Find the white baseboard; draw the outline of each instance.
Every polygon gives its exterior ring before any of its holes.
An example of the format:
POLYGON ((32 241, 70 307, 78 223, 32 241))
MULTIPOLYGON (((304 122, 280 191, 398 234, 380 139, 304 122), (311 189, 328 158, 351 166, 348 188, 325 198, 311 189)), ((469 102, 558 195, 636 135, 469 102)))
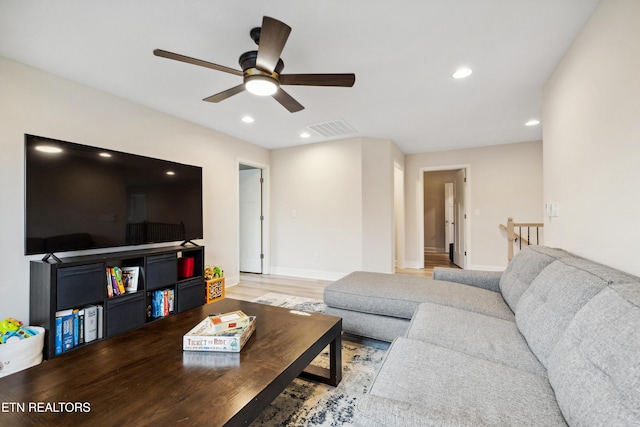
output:
POLYGON ((324 280, 334 281, 346 276, 350 272, 333 272, 313 270, 300 269, 283 267, 279 267, 271 266, 270 270, 270 274, 276 275, 305 278, 324 280))
POLYGON ((225 276, 225 286, 227 287, 237 285, 240 281, 240 280, 239 276, 225 276))
POLYGON ((423 264, 420 263, 420 261, 405 261, 404 264, 404 268, 411 269, 419 269, 423 268, 423 264))

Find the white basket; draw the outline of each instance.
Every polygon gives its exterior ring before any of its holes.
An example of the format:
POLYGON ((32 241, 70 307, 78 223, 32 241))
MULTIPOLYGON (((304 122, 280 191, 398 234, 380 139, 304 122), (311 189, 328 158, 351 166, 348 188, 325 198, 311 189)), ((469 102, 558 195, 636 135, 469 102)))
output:
POLYGON ((38 364, 42 362, 44 340, 45 332, 44 328, 36 326, 29 326, 29 328, 38 331, 37 335, 32 336, 24 339, 3 344, 0 344, 0 378, 38 364))

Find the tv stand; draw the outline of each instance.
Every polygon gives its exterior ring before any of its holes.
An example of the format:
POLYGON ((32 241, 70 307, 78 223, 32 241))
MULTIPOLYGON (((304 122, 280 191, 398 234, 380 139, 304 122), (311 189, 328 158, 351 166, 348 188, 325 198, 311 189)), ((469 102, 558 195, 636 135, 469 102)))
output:
MULTIPOLYGON (((122 251, 60 258, 50 254, 43 259, 30 261, 30 305, 29 324, 45 328, 44 359, 50 359, 67 352, 122 333, 140 328, 148 324, 203 305, 206 300, 204 273, 204 246, 187 247, 174 245, 174 246, 122 251), (62 353, 56 350, 56 329, 62 327, 63 317, 72 314, 74 326, 76 313, 80 325, 82 312, 93 313, 97 312, 97 339, 83 344, 80 338, 69 349, 63 348, 62 353), (124 293, 110 295, 107 284, 108 269, 112 275, 114 267, 130 271, 137 271, 137 286, 132 286, 124 293), (192 277, 181 277, 177 262, 181 258, 193 258, 194 269, 192 277)), ((77 331, 83 330, 78 326, 77 331)))
POLYGON ((47 253, 42 259, 43 262, 51 262, 48 260, 52 258, 56 263, 62 263, 62 260, 52 253, 47 253))

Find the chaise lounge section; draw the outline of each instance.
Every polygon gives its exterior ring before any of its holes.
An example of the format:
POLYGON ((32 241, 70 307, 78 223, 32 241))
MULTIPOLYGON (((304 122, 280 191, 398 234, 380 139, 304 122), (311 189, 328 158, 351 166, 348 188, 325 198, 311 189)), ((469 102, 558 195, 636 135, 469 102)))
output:
POLYGON ((433 280, 417 276, 362 272, 354 272, 331 284, 324 290, 324 301, 327 306, 326 313, 343 318, 343 331, 358 335, 390 342, 397 337, 406 334, 414 313, 421 303, 430 302, 459 308, 507 320, 514 320, 513 307, 524 290, 541 270, 557 259, 572 256, 568 252, 558 249, 537 246, 528 248, 512 261, 504 272, 485 272, 435 268, 433 280))
POLYGON ((540 246, 528 248, 515 257, 503 274, 438 268, 433 280, 409 276, 355 272, 327 287, 325 301, 331 313, 342 313, 344 331, 393 342, 370 390, 358 404, 357 423, 368 426, 483 425, 640 425, 640 365, 637 354, 640 350, 640 283, 636 277, 573 255, 563 250, 540 246), (385 330, 385 325, 401 324, 393 331, 385 330))

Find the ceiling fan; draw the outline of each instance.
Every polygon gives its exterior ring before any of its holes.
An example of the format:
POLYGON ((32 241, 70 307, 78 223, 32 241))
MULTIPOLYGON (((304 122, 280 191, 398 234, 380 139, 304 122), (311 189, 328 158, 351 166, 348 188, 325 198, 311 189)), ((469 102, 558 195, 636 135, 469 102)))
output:
POLYGON ((290 112, 296 112, 305 108, 282 88, 281 85, 323 86, 352 87, 355 82, 355 75, 351 73, 347 74, 281 74, 284 64, 280 56, 291 31, 291 27, 273 18, 263 16, 262 27, 253 28, 250 32, 250 36, 258 46, 258 50, 244 52, 238 60, 242 71, 205 61, 159 49, 154 50, 154 55, 213 69, 243 77, 243 83, 239 85, 205 98, 204 101, 217 103, 246 90, 251 93, 263 96, 271 96, 290 112))

